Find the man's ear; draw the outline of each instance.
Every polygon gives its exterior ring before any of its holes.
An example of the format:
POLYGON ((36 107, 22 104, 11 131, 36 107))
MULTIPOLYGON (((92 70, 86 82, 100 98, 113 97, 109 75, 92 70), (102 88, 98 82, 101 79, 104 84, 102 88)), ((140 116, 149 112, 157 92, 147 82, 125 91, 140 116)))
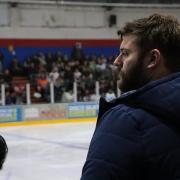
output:
POLYGON ((159 50, 158 49, 154 49, 150 51, 149 53, 149 57, 148 60, 149 58, 148 62, 147 67, 149 69, 155 68, 160 64, 161 60, 161 54, 159 50))

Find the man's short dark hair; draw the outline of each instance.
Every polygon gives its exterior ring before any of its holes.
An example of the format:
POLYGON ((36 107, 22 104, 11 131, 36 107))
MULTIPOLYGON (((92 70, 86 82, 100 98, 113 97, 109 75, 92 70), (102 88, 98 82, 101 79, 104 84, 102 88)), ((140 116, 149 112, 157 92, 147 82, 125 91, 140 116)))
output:
POLYGON ((126 23, 124 27, 118 31, 119 36, 123 39, 123 36, 128 34, 132 34, 137 36, 138 38, 138 44, 142 50, 142 52, 147 52, 152 49, 157 49, 160 51, 164 58, 166 67, 173 72, 175 72, 180 71, 180 25, 178 21, 175 17, 169 15, 165 15, 159 14, 156 13, 149 16, 150 17, 138 19, 131 22, 126 23))

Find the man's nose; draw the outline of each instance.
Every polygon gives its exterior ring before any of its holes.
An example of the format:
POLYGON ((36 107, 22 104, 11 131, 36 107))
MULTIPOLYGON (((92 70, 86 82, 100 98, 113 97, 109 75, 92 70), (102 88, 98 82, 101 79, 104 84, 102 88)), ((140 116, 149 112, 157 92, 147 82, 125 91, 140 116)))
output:
POLYGON ((123 64, 122 59, 121 61, 121 56, 119 54, 118 58, 117 56, 114 62, 114 65, 119 66, 121 68, 123 64))

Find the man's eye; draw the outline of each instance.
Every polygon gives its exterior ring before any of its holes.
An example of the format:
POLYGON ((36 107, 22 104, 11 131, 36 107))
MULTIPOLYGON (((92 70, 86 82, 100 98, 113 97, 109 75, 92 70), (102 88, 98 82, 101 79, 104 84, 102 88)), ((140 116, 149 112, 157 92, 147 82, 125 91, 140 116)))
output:
POLYGON ((121 55, 125 57, 128 56, 128 52, 122 52, 121 55))

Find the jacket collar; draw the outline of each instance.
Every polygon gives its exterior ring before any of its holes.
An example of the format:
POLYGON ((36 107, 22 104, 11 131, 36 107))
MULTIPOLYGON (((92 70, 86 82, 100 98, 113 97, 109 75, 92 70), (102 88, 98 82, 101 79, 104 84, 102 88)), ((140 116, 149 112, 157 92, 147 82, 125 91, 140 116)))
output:
POLYGON ((133 107, 141 108, 150 112, 156 114, 156 108, 154 111, 153 107, 146 105, 146 103, 141 103, 143 102, 142 97, 146 95, 146 93, 153 91, 153 88, 159 87, 165 83, 169 83, 168 82, 177 78, 180 77, 180 72, 176 73, 174 73, 172 74, 155 81, 153 81, 147 84, 141 88, 125 93, 119 97, 109 102, 108 103, 104 97, 102 97, 100 98, 99 107, 98 122, 102 115, 110 109, 120 104, 125 104, 130 106, 133 107))

